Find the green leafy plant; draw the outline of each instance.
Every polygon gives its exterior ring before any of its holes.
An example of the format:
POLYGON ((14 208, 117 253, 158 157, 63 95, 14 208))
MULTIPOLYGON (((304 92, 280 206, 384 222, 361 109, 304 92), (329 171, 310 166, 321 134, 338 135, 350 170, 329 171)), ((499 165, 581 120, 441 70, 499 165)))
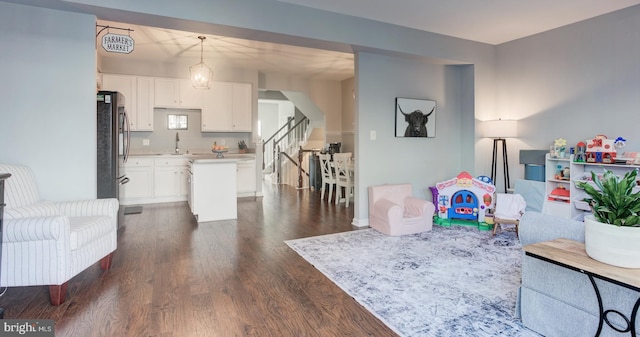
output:
POLYGON ((625 173, 624 177, 620 177, 616 175, 610 170, 606 170, 601 179, 593 172, 591 172, 593 182, 595 186, 586 182, 577 182, 577 186, 585 191, 589 197, 584 199, 591 207, 596 220, 600 222, 620 226, 625 226, 640 227, 640 192, 633 192, 633 188, 637 185, 638 168, 625 173))

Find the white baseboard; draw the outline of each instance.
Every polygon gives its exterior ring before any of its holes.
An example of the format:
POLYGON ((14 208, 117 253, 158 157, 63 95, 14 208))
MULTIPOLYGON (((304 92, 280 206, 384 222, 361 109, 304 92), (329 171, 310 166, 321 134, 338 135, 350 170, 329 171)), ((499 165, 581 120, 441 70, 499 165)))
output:
POLYGON ((367 227, 369 226, 369 222, 368 218, 362 219, 354 218, 352 222, 352 225, 359 227, 367 227))

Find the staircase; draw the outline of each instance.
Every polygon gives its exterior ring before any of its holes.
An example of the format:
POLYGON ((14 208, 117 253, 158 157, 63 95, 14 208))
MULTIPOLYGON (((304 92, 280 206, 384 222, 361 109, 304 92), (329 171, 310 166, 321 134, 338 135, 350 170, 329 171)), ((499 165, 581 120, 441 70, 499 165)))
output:
POLYGON ((297 122, 292 116, 271 136, 263 142, 263 173, 265 179, 275 184, 286 184, 300 188, 309 187, 309 175, 308 171, 310 154, 323 147, 325 143, 324 126, 324 115, 305 94, 294 92, 281 91, 276 93, 270 91, 267 100, 276 97, 292 102, 295 106, 297 122))
POLYGON ((306 133, 309 122, 309 120, 305 117, 294 124, 294 119, 291 118, 283 125, 270 137, 264 142, 263 151, 263 173, 274 173, 276 170, 279 153, 283 152, 289 155, 295 155, 299 147, 304 144, 307 138, 306 133))

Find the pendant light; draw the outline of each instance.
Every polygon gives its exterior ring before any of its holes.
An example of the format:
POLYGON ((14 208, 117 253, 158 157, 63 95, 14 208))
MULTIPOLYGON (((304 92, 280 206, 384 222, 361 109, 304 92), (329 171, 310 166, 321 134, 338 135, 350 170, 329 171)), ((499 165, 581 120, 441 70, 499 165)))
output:
POLYGON ((193 87, 197 89, 209 89, 210 85, 213 75, 213 71, 207 65, 203 63, 203 43, 206 38, 205 36, 198 36, 198 39, 200 39, 201 45, 201 58, 200 63, 194 65, 189 68, 190 72, 190 76, 193 87))

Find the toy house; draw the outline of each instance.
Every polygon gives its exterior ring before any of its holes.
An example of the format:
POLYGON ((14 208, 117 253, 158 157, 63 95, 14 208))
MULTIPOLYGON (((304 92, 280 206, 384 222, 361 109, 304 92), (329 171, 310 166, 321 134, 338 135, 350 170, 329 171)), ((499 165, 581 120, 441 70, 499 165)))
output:
POLYGON ((466 220, 480 223, 484 222, 486 212, 493 207, 493 198, 495 191, 495 187, 491 182, 472 177, 468 172, 462 172, 457 176, 449 180, 441 182, 436 184, 437 194, 437 204, 436 209, 438 218, 442 219, 457 220, 466 220))
POLYGON ((615 140, 609 139, 603 135, 599 135, 594 138, 588 141, 586 147, 586 162, 593 163, 605 163, 610 164, 615 163, 617 153, 616 151, 615 140))

